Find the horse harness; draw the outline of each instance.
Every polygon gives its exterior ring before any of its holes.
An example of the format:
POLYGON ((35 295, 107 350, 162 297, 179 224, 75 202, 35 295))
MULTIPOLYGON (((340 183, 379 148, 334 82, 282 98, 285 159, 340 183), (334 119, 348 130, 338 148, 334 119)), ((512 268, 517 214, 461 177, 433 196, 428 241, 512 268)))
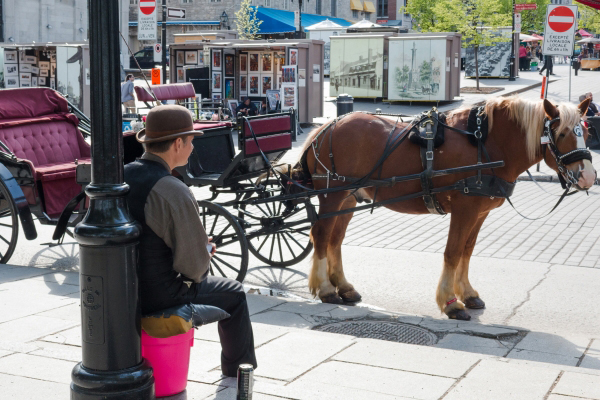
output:
MULTIPOLYGON (((508 198, 513 192, 516 183, 508 182, 494 175, 482 175, 481 168, 477 169, 476 175, 458 181, 453 185, 436 188, 433 184, 434 170, 434 148, 441 146, 444 141, 444 129, 446 128, 468 136, 472 143, 475 142, 477 146, 477 164, 481 166, 484 155, 489 163, 490 159, 483 142, 487 136, 487 117, 484 112, 484 107, 478 107, 471 109, 469 120, 475 123, 473 130, 466 131, 447 125, 445 115, 439 113, 435 107, 429 111, 416 116, 412 122, 394 137, 397 122, 390 132, 383 154, 369 173, 359 179, 342 176, 337 173, 333 155, 332 136, 337 122, 348 114, 338 117, 322 130, 313 140, 311 146, 318 164, 325 170, 325 174, 316 174, 317 164, 312 175, 313 180, 326 179, 328 189, 330 180, 335 181, 350 182, 355 185, 375 186, 375 195, 373 200, 375 204, 378 186, 392 186, 396 183, 394 178, 383 180, 371 180, 370 178, 378 169, 380 178, 383 163, 392 152, 408 137, 412 142, 420 145, 421 159, 424 171, 419 174, 422 189, 422 196, 426 207, 431 214, 446 215, 435 194, 452 190, 457 190, 468 196, 474 196, 508 198), (321 146, 327 136, 329 144, 329 156, 331 164, 331 171, 319 159, 321 146)), ((373 115, 382 115, 378 113, 366 113, 373 115)))

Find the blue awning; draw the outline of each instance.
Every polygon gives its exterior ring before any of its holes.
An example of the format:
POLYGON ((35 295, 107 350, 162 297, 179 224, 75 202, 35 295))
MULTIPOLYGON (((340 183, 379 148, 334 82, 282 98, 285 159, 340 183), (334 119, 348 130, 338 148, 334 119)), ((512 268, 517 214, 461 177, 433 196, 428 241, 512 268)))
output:
MULTIPOLYGON (((183 20, 181 21, 167 21, 167 26, 176 25, 180 26, 181 25, 220 25, 220 21, 195 21, 183 20)), ((129 26, 137 26, 139 22, 135 21, 129 21, 129 26)), ((162 21, 158 21, 157 23, 159 27, 160 26, 162 25, 162 21)))
MULTIPOLYGON (((294 12, 282 10, 261 7, 257 7, 257 18, 263 21, 259 28, 259 34, 290 33, 295 32, 294 21, 294 12)), ((302 13, 301 20, 303 28, 323 21, 328 19, 344 27, 352 25, 352 23, 344 19, 321 15, 309 14, 302 13)))

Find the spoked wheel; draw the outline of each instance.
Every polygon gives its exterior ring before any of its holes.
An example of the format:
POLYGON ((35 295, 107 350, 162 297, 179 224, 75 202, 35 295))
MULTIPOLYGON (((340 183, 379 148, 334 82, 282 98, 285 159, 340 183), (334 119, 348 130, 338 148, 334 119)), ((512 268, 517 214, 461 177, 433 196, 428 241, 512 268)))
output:
POLYGON ((16 206, 4 182, 0 180, 0 263, 5 264, 9 261, 15 249, 18 238, 19 224, 16 206))
MULTIPOLYGON (((245 204, 240 205, 239 217, 243 219, 250 252, 263 262, 271 266, 286 267, 296 264, 308 256, 312 250, 313 246, 309 238, 311 224, 308 219, 308 212, 306 203, 294 204, 288 200, 287 202, 272 202, 255 205, 245 204)), ((264 183, 265 191, 260 193, 259 198, 268 198, 282 194, 282 190, 276 181, 270 180, 264 183)))
POLYGON ((243 230, 235 217, 224 208, 211 202, 199 200, 198 204, 200 211, 201 220, 208 236, 212 238, 217 247, 217 252, 211 259, 209 271, 211 275, 231 278, 243 282, 247 271, 249 258, 248 253, 248 246, 243 230))

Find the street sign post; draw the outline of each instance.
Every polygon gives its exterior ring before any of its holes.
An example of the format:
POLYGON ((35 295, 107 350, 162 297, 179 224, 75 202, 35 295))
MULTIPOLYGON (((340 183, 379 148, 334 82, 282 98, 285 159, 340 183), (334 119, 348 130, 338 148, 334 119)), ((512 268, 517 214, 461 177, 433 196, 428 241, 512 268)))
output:
POLYGON ((515 33, 520 33, 521 31, 522 26, 521 21, 521 14, 519 13, 515 13, 514 18, 515 16, 515 33))
POLYGON ((175 8, 167 8, 167 17, 170 18, 175 18, 184 19, 186 15, 186 11, 185 9, 175 8))
POLYGON ((577 22, 576 18, 577 12, 577 6, 552 5, 548 5, 547 10, 543 46, 542 51, 545 56, 572 56, 574 45, 574 39, 577 22))
POLYGON ((162 61, 162 45, 159 43, 157 43, 153 46, 154 62, 159 63, 162 61))
POLYGON ((139 0, 138 21, 138 40, 157 40, 157 25, 156 4, 156 0, 139 0))
POLYGON ((537 8, 537 4, 535 3, 526 3, 524 4, 515 4, 515 11, 518 12, 524 10, 536 10, 537 8))

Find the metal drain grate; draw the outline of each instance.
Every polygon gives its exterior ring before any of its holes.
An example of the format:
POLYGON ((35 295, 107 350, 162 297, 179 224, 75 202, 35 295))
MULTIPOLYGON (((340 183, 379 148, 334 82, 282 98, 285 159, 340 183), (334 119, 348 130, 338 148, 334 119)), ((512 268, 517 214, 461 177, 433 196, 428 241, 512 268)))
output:
POLYGON ((316 330, 325 332, 342 334, 354 336, 361 338, 370 338, 410 344, 424 345, 428 346, 437 343, 437 337, 431 332, 423 328, 412 325, 401 323, 377 321, 349 321, 329 324, 313 328, 316 330))

